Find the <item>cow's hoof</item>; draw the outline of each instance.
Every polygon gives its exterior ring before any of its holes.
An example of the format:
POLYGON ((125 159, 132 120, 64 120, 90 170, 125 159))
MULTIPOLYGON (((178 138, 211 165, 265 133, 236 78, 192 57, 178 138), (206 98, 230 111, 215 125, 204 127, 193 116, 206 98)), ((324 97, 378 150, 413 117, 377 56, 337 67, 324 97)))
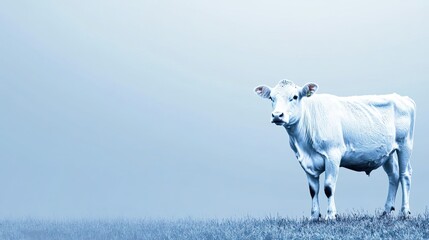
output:
POLYGON ((408 210, 404 210, 402 211, 400 216, 405 219, 409 219, 411 216, 411 212, 408 210))
POLYGON ((333 213, 330 214, 328 213, 325 218, 325 220, 329 221, 330 220, 336 220, 337 218, 337 214, 333 213))
POLYGON ((383 211, 383 213, 378 217, 382 219, 383 218, 385 219, 394 218, 395 214, 394 216, 393 212, 383 211))
POLYGON ((314 214, 310 217, 310 221, 320 221, 322 219, 322 215, 320 213, 318 214, 314 214))
POLYGON ((392 214, 395 210, 395 209, 393 206, 388 210, 383 211, 382 215, 380 216, 383 217, 388 217, 393 216, 392 214))
POLYGON ((383 211, 383 213, 379 216, 382 217, 388 217, 392 216, 392 214, 389 210, 389 212, 387 211, 383 211))

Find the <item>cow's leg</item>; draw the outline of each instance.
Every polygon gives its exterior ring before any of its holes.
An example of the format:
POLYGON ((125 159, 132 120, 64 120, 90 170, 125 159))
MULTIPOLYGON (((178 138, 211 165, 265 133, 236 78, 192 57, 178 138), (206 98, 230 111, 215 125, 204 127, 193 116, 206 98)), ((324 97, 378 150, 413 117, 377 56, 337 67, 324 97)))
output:
POLYGON ((324 190, 326 195, 328 199, 328 203, 326 219, 328 220, 331 219, 336 219, 336 209, 335 202, 334 198, 337 178, 338 176, 341 157, 341 156, 342 155, 333 153, 329 155, 327 159, 325 159, 325 179, 324 190))
POLYGON ((410 163, 411 149, 413 149, 407 145, 409 144, 405 144, 397 151, 398 153, 399 175, 399 179, 402 187, 402 206, 401 211, 404 216, 407 217, 411 214, 409 206, 409 198, 411 183, 411 179, 412 169, 410 163))
POLYGON ((395 202, 396 195, 399 183, 399 168, 398 163, 392 154, 383 166, 384 169, 388 176, 389 182, 388 194, 387 199, 385 205, 385 209, 383 215, 388 214, 395 210, 394 206, 395 202))
POLYGON ((311 217, 311 219, 316 220, 320 218, 321 217, 320 212, 319 201, 318 197, 319 191, 319 177, 316 177, 307 173, 307 177, 309 185, 309 189, 312 200, 311 217))

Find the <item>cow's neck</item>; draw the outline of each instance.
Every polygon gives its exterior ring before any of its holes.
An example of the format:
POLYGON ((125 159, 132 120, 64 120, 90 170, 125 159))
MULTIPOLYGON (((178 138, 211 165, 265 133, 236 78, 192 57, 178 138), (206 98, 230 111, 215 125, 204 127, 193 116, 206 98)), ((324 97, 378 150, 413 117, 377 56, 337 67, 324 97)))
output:
POLYGON ((290 138, 290 145, 292 149, 295 153, 298 160, 301 161, 304 156, 304 152, 308 153, 309 151, 313 150, 311 137, 307 128, 304 120, 305 116, 301 116, 301 118, 298 122, 293 125, 286 127, 285 128, 290 138))
POLYGON ((302 117, 298 122, 293 125, 288 126, 286 127, 285 125, 285 128, 290 138, 298 140, 308 140, 310 136, 309 135, 308 130, 303 122, 302 117))
POLYGON ((305 126, 305 122, 298 123, 286 129, 290 138, 290 145, 304 171, 313 176, 318 177, 324 170, 324 166, 323 159, 316 151, 313 146, 313 142, 310 135, 308 130, 305 126))

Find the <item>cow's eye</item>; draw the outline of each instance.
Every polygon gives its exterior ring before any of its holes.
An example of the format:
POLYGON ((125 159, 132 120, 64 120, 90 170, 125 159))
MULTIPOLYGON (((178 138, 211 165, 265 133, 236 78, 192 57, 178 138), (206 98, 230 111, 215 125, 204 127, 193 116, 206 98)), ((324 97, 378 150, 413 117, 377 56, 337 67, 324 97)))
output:
POLYGON ((273 101, 273 99, 270 95, 269 99, 272 101, 273 101))
POLYGON ((293 98, 295 100, 297 100, 298 96, 296 95, 294 95, 293 98))

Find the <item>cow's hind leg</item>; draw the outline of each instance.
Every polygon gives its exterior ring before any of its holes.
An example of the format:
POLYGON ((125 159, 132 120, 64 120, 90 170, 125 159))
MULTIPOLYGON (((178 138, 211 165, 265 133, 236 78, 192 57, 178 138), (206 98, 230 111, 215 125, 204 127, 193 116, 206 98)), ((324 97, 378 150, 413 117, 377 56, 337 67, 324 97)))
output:
POLYGON ((399 178, 402 188, 402 206, 401 210, 402 214, 406 217, 410 215, 411 214, 409 204, 409 198, 411 185, 411 181, 412 169, 410 163, 410 158, 412 149, 412 145, 405 142, 400 148, 397 152, 398 157, 399 173, 399 178))
POLYGON ((385 205, 385 209, 383 215, 388 214, 392 211, 396 210, 395 209, 394 207, 396 195, 399 183, 399 170, 398 161, 395 159, 393 154, 392 154, 383 166, 384 169, 388 176, 389 182, 388 194, 387 199, 385 205))

